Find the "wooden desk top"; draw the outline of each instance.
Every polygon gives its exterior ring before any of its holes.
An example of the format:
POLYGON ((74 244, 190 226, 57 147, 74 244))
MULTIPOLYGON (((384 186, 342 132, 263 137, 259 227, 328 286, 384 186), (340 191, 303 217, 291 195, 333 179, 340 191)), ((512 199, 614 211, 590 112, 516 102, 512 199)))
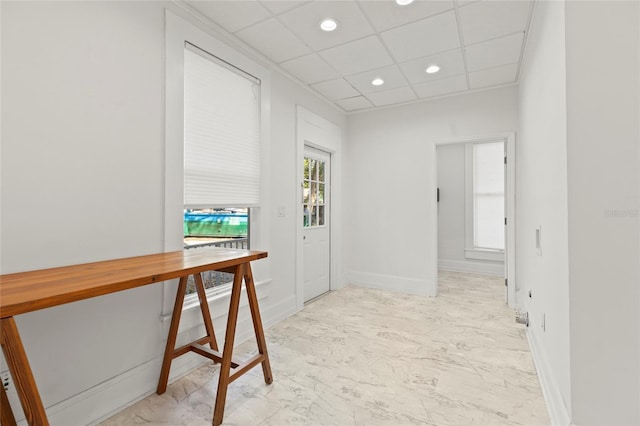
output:
POLYGON ((29 312, 150 284, 204 271, 221 269, 267 257, 267 252, 260 251, 214 248, 198 248, 200 249, 171 252, 83 264, 33 271, 0 275, 0 317, 4 318, 29 312))

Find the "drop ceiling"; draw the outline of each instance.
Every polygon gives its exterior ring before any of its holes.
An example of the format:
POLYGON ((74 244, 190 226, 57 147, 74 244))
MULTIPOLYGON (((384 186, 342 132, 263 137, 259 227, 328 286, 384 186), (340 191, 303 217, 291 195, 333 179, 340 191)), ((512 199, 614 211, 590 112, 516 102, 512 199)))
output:
POLYGON ((262 54, 282 70, 346 112, 410 102, 512 84, 517 81, 525 41, 533 7, 533 0, 466 1, 460 0, 417 0, 406 6, 400 6, 393 0, 231 0, 188 0, 186 4, 243 43, 262 54), (318 25, 324 18, 334 18, 339 27, 333 32, 323 32, 318 25), (428 75, 424 69, 436 63, 441 71, 428 75), (376 78, 384 79, 384 85, 375 86, 370 83, 376 78))

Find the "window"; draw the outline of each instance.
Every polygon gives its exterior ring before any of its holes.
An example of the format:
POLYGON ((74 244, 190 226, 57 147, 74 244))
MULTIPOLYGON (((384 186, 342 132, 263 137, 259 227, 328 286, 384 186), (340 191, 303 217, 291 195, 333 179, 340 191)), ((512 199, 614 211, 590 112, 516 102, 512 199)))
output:
MULTIPOLYGON (((190 249, 212 246, 249 249, 249 223, 250 207, 257 207, 260 201, 260 81, 252 76, 190 44, 185 42, 184 60, 184 247, 190 249)), ((233 279, 233 274, 218 272, 209 272, 202 275, 206 289, 230 283, 233 279)), ((195 284, 190 276, 186 294, 195 293, 195 284)))
POLYGON ((504 141, 497 142, 475 143, 469 144, 466 151, 467 189, 467 224, 467 244, 466 257, 490 260, 502 260, 502 258, 487 257, 480 252, 499 252, 501 257, 505 246, 505 220, 504 141))
POLYGON ((225 209, 184 209, 184 244, 185 248, 194 248, 210 246, 230 248, 249 249, 249 209, 245 208, 229 208, 225 209))
POLYGON ((326 194, 326 163, 322 160, 305 157, 304 162, 303 191, 303 224, 304 228, 325 226, 326 194))
MULTIPOLYGON (((205 247, 218 247, 244 249, 249 249, 249 208, 230 208, 226 209, 184 209, 184 249, 195 249, 205 247)), ((233 279, 233 274, 215 271, 207 271, 201 274, 205 289, 217 287, 231 283, 233 279)), ((187 286, 186 295, 196 293, 194 278, 189 276, 187 286)))

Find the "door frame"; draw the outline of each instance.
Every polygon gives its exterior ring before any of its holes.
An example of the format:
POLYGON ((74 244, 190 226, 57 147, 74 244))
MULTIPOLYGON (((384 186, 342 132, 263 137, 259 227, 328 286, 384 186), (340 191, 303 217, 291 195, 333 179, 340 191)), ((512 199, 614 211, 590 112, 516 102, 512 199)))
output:
POLYGON ((330 239, 330 291, 343 287, 341 268, 342 229, 341 214, 341 186, 342 178, 340 165, 341 161, 342 132, 338 126, 297 104, 296 111, 296 140, 295 195, 296 248, 295 275, 296 310, 301 310, 304 306, 304 249, 303 245, 304 229, 302 221, 303 214, 302 199, 302 184, 304 153, 305 145, 327 152, 330 156, 331 167, 329 223, 330 239), (322 134, 326 137, 314 140, 314 135, 322 134))
MULTIPOLYGON (((505 233, 506 238, 505 259, 507 286, 507 301, 510 308, 516 309, 518 305, 517 294, 518 290, 515 271, 516 266, 515 261, 516 246, 515 239, 515 132, 509 132, 486 135, 465 137, 436 141, 432 144, 431 161, 431 171, 432 193, 435 201, 438 182, 437 155, 437 148, 444 145, 472 143, 477 142, 487 142, 501 139, 505 140, 505 152, 507 160, 505 179, 505 202, 507 223, 505 233)), ((435 256, 432 260, 433 274, 432 280, 434 288, 432 294, 437 295, 438 289, 438 262, 439 258, 438 249, 438 204, 434 202, 432 206, 432 213, 429 228, 430 234, 435 236, 432 242, 432 249, 435 256)))

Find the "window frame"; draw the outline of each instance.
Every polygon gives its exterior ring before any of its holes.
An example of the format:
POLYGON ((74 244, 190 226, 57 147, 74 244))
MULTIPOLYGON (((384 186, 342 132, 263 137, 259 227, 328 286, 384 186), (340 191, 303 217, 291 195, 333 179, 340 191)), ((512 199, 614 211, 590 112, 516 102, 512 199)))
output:
MULTIPOLYGON (((268 229, 260 223, 268 223, 268 214, 270 207, 270 186, 267 178, 269 173, 270 119, 271 85, 270 70, 244 55, 232 46, 220 41, 224 36, 217 38, 169 10, 165 8, 165 140, 164 213, 165 217, 164 224, 163 247, 165 252, 182 250, 184 242, 183 228, 184 208, 184 56, 185 42, 194 45, 206 51, 261 80, 260 115, 261 162, 261 199, 260 206, 251 208, 249 228, 251 243, 254 247, 266 248, 268 244, 268 229)), ((175 291, 173 286, 166 282, 164 288, 162 313, 172 312, 175 291)), ((268 260, 254 266, 254 276, 266 275, 270 277, 268 260)), ((223 293, 229 294, 229 286, 221 286, 209 290, 208 297, 223 293)), ((186 303, 184 309, 188 308, 190 304, 186 303)))
MULTIPOLYGON (((506 158, 506 139, 500 138, 501 139, 484 140, 466 143, 465 146, 465 251, 465 258, 469 259, 491 261, 504 261, 505 257, 505 249, 498 249, 484 248, 475 246, 475 240, 474 235, 475 229, 474 222, 474 176, 473 149, 474 145, 500 142, 504 144, 504 155, 506 158)), ((503 193, 506 214, 507 197, 506 190, 506 181, 507 177, 505 174, 505 186, 503 193)), ((505 240, 506 238, 506 228, 505 230, 505 240)))

